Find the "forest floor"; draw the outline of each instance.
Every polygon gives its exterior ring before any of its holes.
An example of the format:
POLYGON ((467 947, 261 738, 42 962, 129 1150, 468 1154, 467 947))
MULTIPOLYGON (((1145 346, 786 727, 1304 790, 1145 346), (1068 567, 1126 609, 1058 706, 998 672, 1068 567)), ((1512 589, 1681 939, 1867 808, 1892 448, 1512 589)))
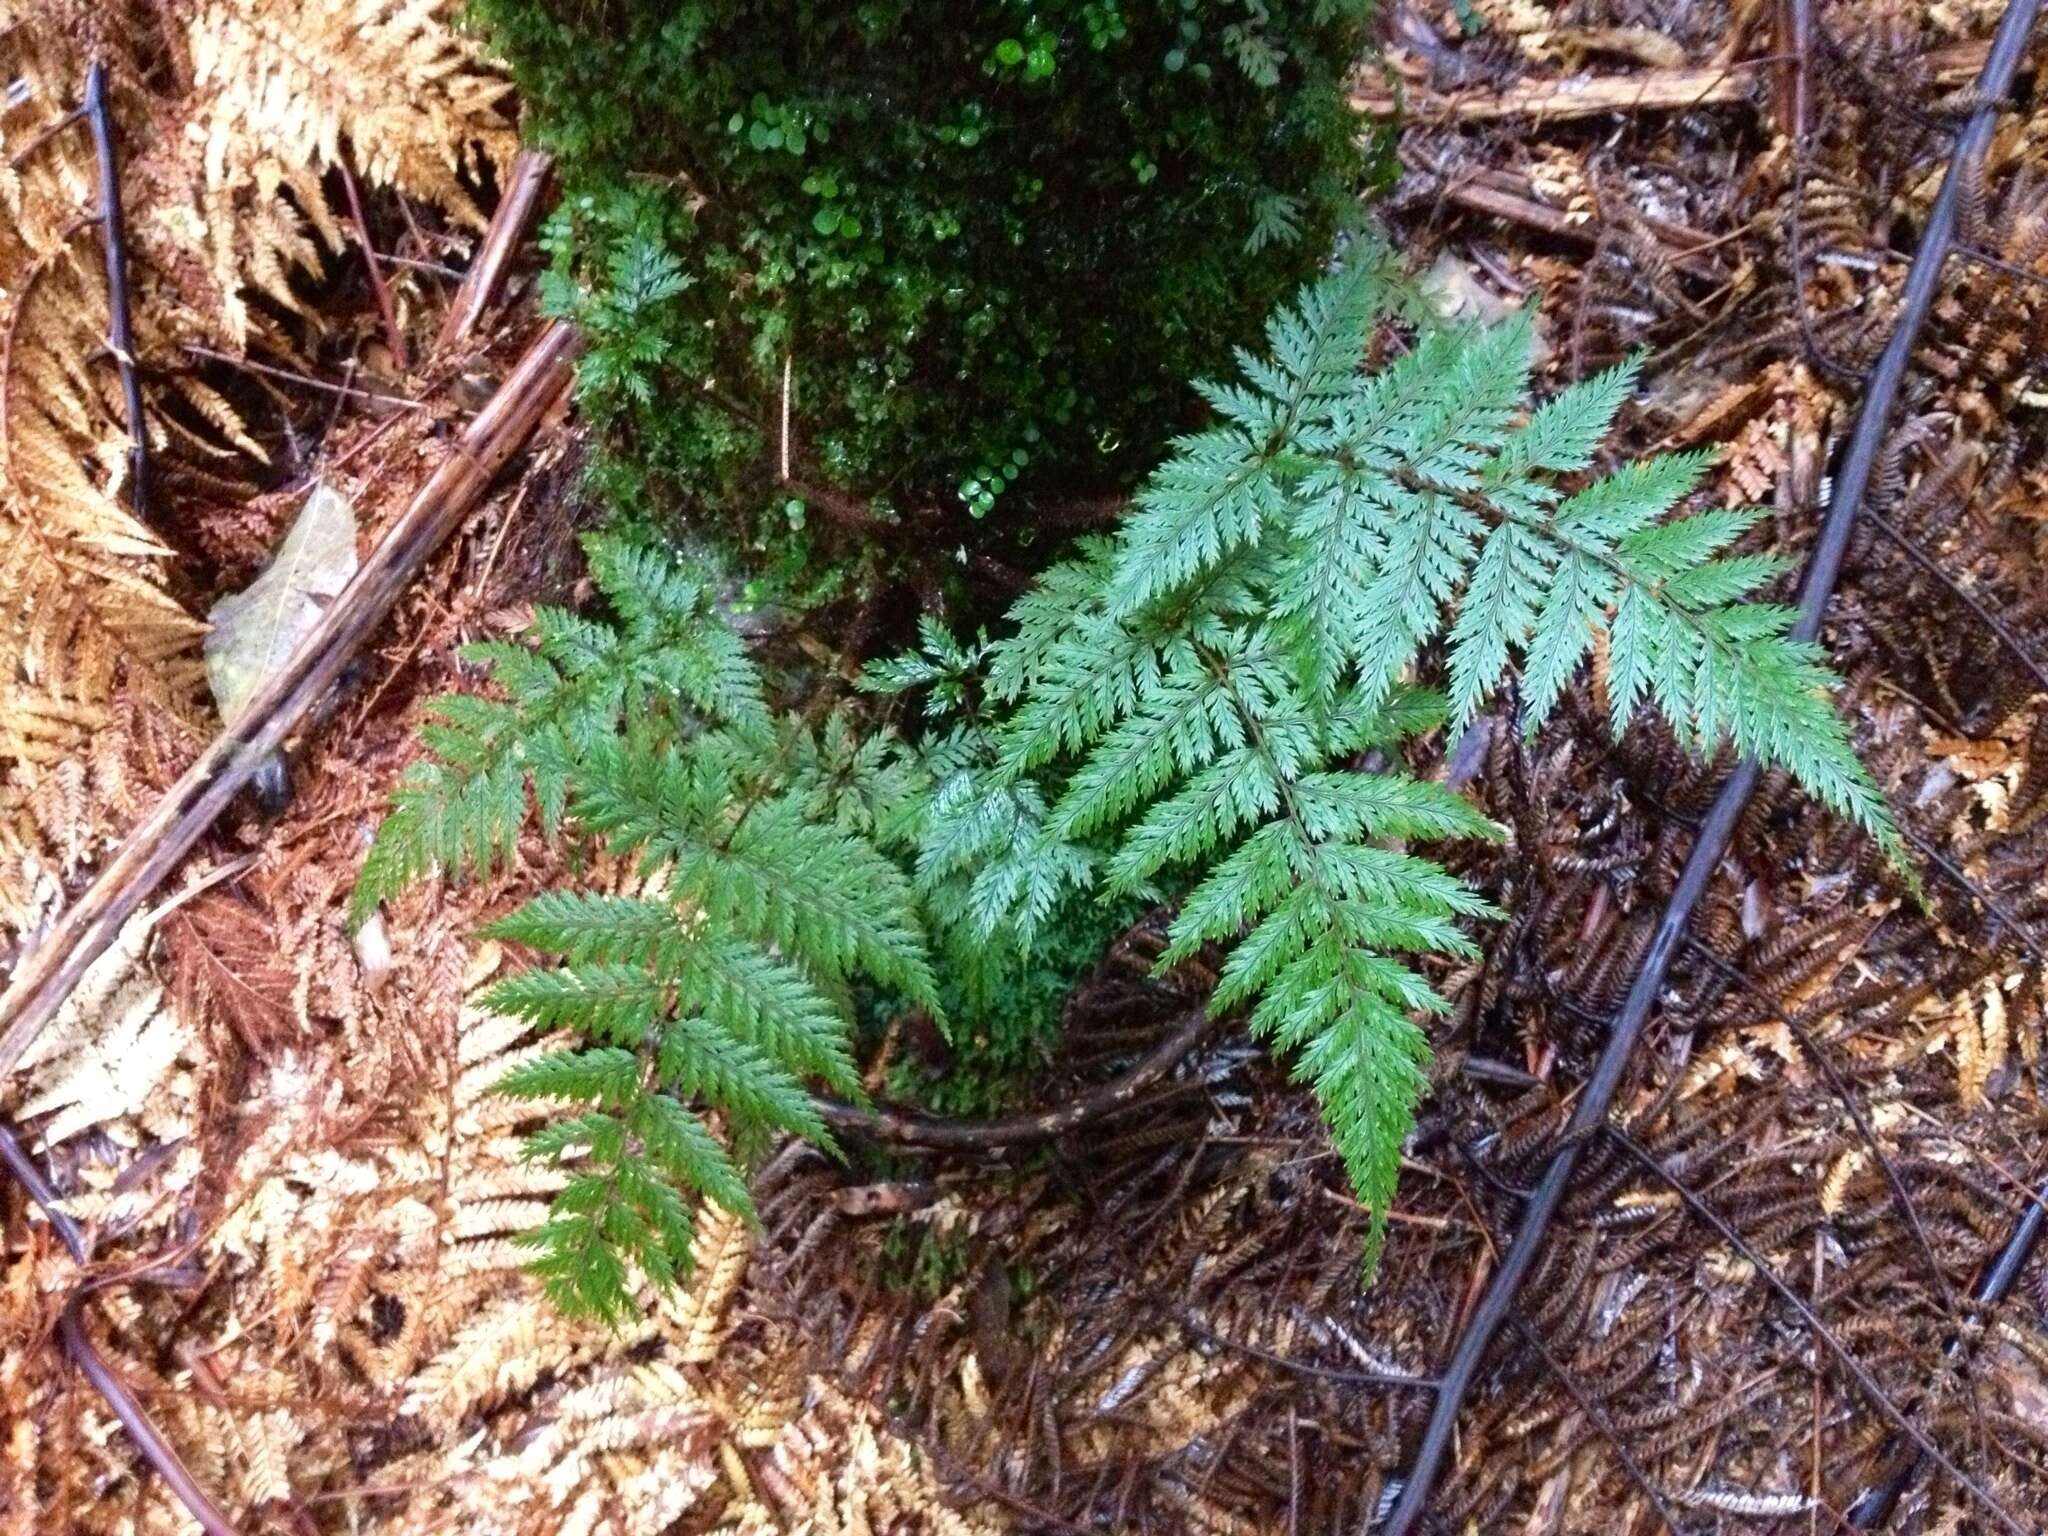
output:
MULTIPOLYGON (((1461 870, 1511 915, 1443 988, 1454 1004, 1377 1278, 1360 1284, 1365 1223, 1305 1095, 1238 1035, 1217 1034, 1133 1105, 1050 1146, 979 1158, 783 1151, 760 1174, 761 1230, 708 1219, 693 1280, 622 1332, 562 1321, 519 1265, 555 1177, 517 1154, 528 1110, 482 1091, 536 1043, 466 1000, 511 958, 473 933, 550 873, 537 837, 496 881, 409 895, 352 938, 342 904, 432 694, 472 685, 456 647, 518 633, 536 602, 577 598, 579 425, 559 404, 422 574, 290 757, 295 794, 277 812, 240 800, 104 957, 17 1073, 7 1110, 98 1250, 82 1267, 13 1190, 0 1257, 0 1534, 196 1529, 60 1343, 66 1309, 241 1533, 1362 1532, 1404 1471, 1429 1410, 1428 1379, 1469 1320, 1603 1041, 1726 764, 1692 764, 1651 735, 1614 743, 1591 696, 1527 740, 1503 710, 1413 764, 1465 787, 1515 834, 1461 870)), ((1543 1256, 1471 1397, 1434 1508, 1443 1532, 1833 1532, 1921 1431, 1976 1485, 1915 1473, 1886 1530, 2040 1529, 2048 1506, 2048 1265, 1992 1310, 1970 1297, 2048 1176, 2043 1076, 2048 1012, 2048 477, 2048 125, 2030 64, 1979 165, 1823 639, 1851 684, 1843 704, 1927 870, 1922 908, 1840 826, 1768 781, 1718 872, 1613 1111, 1662 1172, 1589 1144, 1543 1256)), ((253 21, 261 3, 163 3, 170 57, 116 52, 140 339, 164 433, 147 529, 119 521, 114 370, 12 286, 0 430, 10 535, 31 538, 33 477, 96 554, 68 568, 122 596, 23 653, 85 656, 72 697, 10 705, 0 880, 12 956, 26 953, 203 742, 192 615, 260 571, 318 480, 352 505, 364 551, 392 526, 537 333, 531 249, 473 333, 436 340, 512 148, 499 91, 429 5, 343 44, 394 103, 328 105, 253 21), (351 218, 323 115, 354 142, 368 204, 351 218), (392 126, 425 94, 445 106, 429 143, 392 126), (296 79, 306 102, 266 126, 264 79, 296 79), (447 160, 466 134, 500 169, 447 160)), ((1394 117, 1398 176, 1374 211, 1448 313, 1534 305, 1550 384, 1647 350, 1621 449, 1712 448, 1711 496, 1769 506, 1768 545, 1804 554, 2002 6, 1973 0, 1476 0, 1387 7, 1385 59, 1360 74, 1361 118, 1394 117)), ((16 166, 1 254, 53 290, 97 281, 98 242, 65 222, 95 186, 90 138, 54 129, 103 24, 87 6, 0 7, 8 77, 41 82, 0 119, 16 166)), ((1116 1073, 1201 997, 1200 975, 1150 976, 1157 918, 1133 927, 1067 1001, 1064 1045, 1032 1093, 1047 1105, 1116 1073)), ((272 7, 310 48, 339 6, 272 7)))

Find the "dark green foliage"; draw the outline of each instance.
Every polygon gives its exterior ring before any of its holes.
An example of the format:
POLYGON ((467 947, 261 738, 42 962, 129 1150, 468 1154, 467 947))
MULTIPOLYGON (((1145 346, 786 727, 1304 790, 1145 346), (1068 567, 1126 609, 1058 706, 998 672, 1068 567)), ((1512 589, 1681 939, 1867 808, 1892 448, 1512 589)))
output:
POLYGON ((507 858, 534 803, 545 831, 631 858, 630 891, 545 891, 490 930, 562 962, 499 982, 488 1004, 573 1036, 505 1086, 571 1106, 532 1146, 575 1170, 536 1241, 540 1268, 564 1306, 616 1316, 634 1266, 663 1283, 687 1260, 687 1189, 745 1210, 737 1162, 696 1116, 715 1109, 741 1157, 778 1132, 826 1141, 812 1087, 858 1096, 847 1028, 856 997, 886 997, 923 1012, 977 1073, 1035 1049, 1058 977, 1074 974, 1125 906, 1175 904, 1164 967, 1211 948, 1222 957, 1212 1009, 1241 1008, 1315 1092, 1360 1198, 1383 1221, 1428 1058, 1421 1020, 1445 1007, 1426 971, 1477 953, 1464 927, 1493 908, 1415 846, 1502 835, 1457 793, 1403 771, 1403 747, 1422 732, 1471 720, 1518 661, 1524 722, 1539 725, 1591 659, 1618 734, 1648 704, 1701 753, 1729 745, 1777 766, 1868 832, 1903 869, 1896 828, 1826 696, 1837 684, 1818 647, 1790 639, 1791 610, 1751 599, 1783 563, 1737 547, 1755 514, 1689 506, 1703 463, 1683 454, 1595 475, 1593 462, 1634 376, 1619 368, 1532 407, 1527 323, 1448 330, 1399 312, 1405 291, 1384 251, 1365 249, 1270 321, 1266 356, 1241 356, 1241 382, 1201 386, 1216 424, 1177 441, 1114 538, 1088 541, 1015 604, 1005 636, 963 643, 927 620, 920 651, 869 668, 873 692, 922 695, 925 719, 912 744, 838 713, 818 724, 772 714, 759 676, 698 577, 616 539, 592 542, 592 567, 615 620, 542 611, 532 645, 476 648, 506 698, 447 698, 367 860, 357 914, 422 874, 492 867, 507 858), (1091 888, 1115 916, 1071 950, 1091 888), (1377 334, 1388 362, 1365 369, 1377 334))
POLYGON ((1039 925, 1030 947, 987 944, 971 926, 954 924, 940 931, 939 995, 944 1013, 935 1029, 943 1048, 928 1055, 914 1040, 898 1057, 886 1084, 890 1097, 921 1103, 935 1112, 966 1118, 988 1116, 1017 1106, 1039 1087, 1060 1043, 1063 1014, 1069 995, 1102 958, 1106 949, 1147 911, 1147 902, 1134 899, 1104 902, 1076 892, 1039 925))
POLYGON ((1196 405, 1184 380, 1223 363, 1257 318, 1321 260, 1364 175, 1344 79, 1364 47, 1369 0, 867 0, 764 4, 733 0, 472 0, 472 12, 521 85, 531 133, 560 156, 565 196, 550 233, 553 299, 589 332, 580 399, 610 444, 598 475, 621 504, 654 520, 684 497, 712 498, 721 527, 743 506, 758 543, 797 567, 823 513, 779 481, 784 370, 788 365, 791 477, 950 533, 914 541, 927 557, 1018 491, 1034 499, 1125 487, 1196 405))
POLYGON ((485 995, 485 1005, 579 1039, 512 1072, 504 1091, 564 1103, 574 1111, 532 1137, 530 1153, 564 1162, 575 1174, 535 1234, 536 1268, 565 1309, 615 1318, 629 1305, 629 1265, 666 1286, 688 1261, 691 1220, 684 1189, 743 1213, 752 1209, 734 1157, 698 1116, 714 1110, 742 1155, 787 1132, 830 1145, 812 1087, 858 1100, 862 1090, 849 1053, 849 1002, 855 978, 935 1012, 940 1004, 909 882, 870 837, 877 811, 903 799, 910 786, 900 752, 855 742, 839 720, 815 738, 801 723, 771 718, 759 677, 701 582, 652 552, 594 538, 590 566, 617 619, 613 624, 543 608, 533 644, 471 647, 507 697, 444 697, 425 735, 429 753, 406 777, 369 853, 353 904, 358 917, 417 877, 493 867, 510 856, 533 802, 549 835, 597 842, 634 861, 638 893, 545 890, 486 931, 562 962, 508 976, 485 995))
POLYGON ((1251 1027, 1290 1055, 1317 1095, 1359 1195, 1383 1221, 1428 1052, 1416 1019, 1445 1005, 1404 956, 1473 956, 1458 920, 1487 915, 1489 905, 1407 845, 1500 835, 1458 795, 1389 767, 1403 739, 1444 720, 1469 721, 1520 654, 1525 722, 1540 723, 1599 639, 1617 733, 1649 702, 1698 751, 1732 745, 1777 765, 1900 857, 1893 822, 1825 696, 1838 683, 1815 646, 1789 640, 1790 609, 1744 599, 1782 568, 1774 558, 1727 552, 1755 513, 1681 510, 1704 461, 1679 455, 1582 482, 1634 375, 1619 368, 1530 410, 1530 331, 1520 318, 1490 329, 1423 329, 1384 369, 1361 372, 1369 340, 1403 292, 1382 253, 1367 251, 1271 321, 1267 356, 1242 358, 1243 383, 1203 385, 1218 425, 1178 441, 1119 532, 1052 570, 1014 607, 1009 637, 968 650, 928 633, 924 653, 870 669, 878 691, 932 687, 938 715, 958 717, 933 750, 936 790, 920 839, 918 877, 936 908, 989 939, 1024 940, 1082 883, 1129 895, 1178 865, 1194 875, 1161 964, 1228 947, 1212 1008, 1249 1005, 1251 1027), (1406 680, 1442 665, 1448 697, 1406 680))

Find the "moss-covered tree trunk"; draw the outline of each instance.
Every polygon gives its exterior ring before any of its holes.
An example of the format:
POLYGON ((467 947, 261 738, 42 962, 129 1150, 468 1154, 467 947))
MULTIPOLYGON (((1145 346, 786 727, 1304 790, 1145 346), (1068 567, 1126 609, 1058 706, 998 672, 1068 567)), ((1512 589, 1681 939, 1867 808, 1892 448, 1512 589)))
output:
POLYGON ((694 510, 814 593, 849 547, 943 571, 991 540, 1026 541, 1040 520, 1073 526, 1077 504, 1121 492, 1193 416, 1187 378, 1221 370, 1274 302, 1319 265, 1360 189, 1364 164, 1344 82, 1363 44, 1368 0, 1048 0, 1026 5, 970 0, 576 0, 476 0, 474 10, 526 94, 531 134, 560 155, 566 196, 552 230, 555 296, 590 332, 582 401, 606 432, 598 480, 623 514, 660 525, 694 510))

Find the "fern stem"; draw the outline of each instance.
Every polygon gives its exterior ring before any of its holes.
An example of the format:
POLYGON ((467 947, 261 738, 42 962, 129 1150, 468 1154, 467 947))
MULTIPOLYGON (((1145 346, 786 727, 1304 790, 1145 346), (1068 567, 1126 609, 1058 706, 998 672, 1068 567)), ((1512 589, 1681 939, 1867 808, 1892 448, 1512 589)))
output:
POLYGON ((1895 1164, 1883 1146, 1848 1082, 1790 1008, 1750 975, 1734 966, 1697 937, 1688 937, 1688 948, 1727 980, 1743 989, 1782 1023, 1825 1080, 1852 1121, 1880 1169, 1893 1198, 1910 1229, 1940 1294, 1943 1309, 1951 1318, 1957 1314, 1956 1299, 1914 1203, 1895 1164))
POLYGON ((129 452, 129 503, 138 521, 148 522, 148 453, 147 430, 136 362, 130 314, 124 214, 120 197, 118 165, 104 63, 95 59, 87 71, 83 112, 89 121, 95 147, 99 185, 98 214, 109 294, 109 343, 119 374, 131 441, 129 452))
MULTIPOLYGON (((1424 1434, 1385 1528, 1385 1536, 1410 1536, 1421 1520, 1455 1432, 1459 1412, 1490 1344, 1527 1278, 1589 1133, 1604 1122, 1644 1025, 1655 1005, 1674 952, 1733 835, 1761 774, 1754 758, 1740 762, 1706 816, 1596 1067, 1584 1089, 1564 1140, 1523 1213, 1512 1245, 1453 1351, 1424 1434)), ((2033 28, 2041 0, 2010 0, 1974 92, 1979 105, 1957 140, 1907 281, 1895 327, 1873 373, 1802 587, 1793 638, 1810 642, 1818 636, 1915 342, 1926 319, 1954 233, 1965 168, 1984 152, 2033 28)))

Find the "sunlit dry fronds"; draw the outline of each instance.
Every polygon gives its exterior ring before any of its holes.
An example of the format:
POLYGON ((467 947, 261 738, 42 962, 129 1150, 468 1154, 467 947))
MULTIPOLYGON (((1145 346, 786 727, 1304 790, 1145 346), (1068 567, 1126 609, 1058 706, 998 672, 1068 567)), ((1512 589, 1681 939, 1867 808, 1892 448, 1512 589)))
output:
POLYGON ((346 159, 364 180, 480 224, 472 189, 515 147, 500 78, 480 65, 447 0, 187 0, 158 8, 157 21, 178 27, 191 70, 153 68, 149 33, 110 32, 63 7, 0 2, 0 75, 10 83, 0 115, 0 562, 0 919, 25 930, 50 887, 107 835, 123 810, 97 795, 76 796, 58 839, 31 803, 59 766, 109 727, 122 703, 196 734, 204 732, 198 622, 166 590, 174 549, 130 512, 129 429, 108 351, 109 299, 96 222, 102 196, 91 141, 73 115, 90 57, 107 59, 130 250, 130 317, 147 379, 150 444, 199 460, 263 452, 232 403, 193 374, 180 343, 198 339, 240 350, 259 336, 289 346, 279 315, 317 325, 296 287, 343 238, 322 177, 346 159))
POLYGON ((505 164, 517 145, 509 120, 498 107, 510 85, 479 65, 473 47, 451 24, 456 7, 447 0, 192 0, 181 6, 195 81, 183 132, 165 135, 165 148, 197 173, 184 206, 163 205, 157 216, 161 232, 175 241, 198 228, 232 336, 245 338, 250 320, 239 291, 251 287, 288 309, 302 309, 288 281, 294 270, 316 265, 317 253, 295 207, 328 250, 341 246, 340 224, 321 180, 345 156, 367 181, 440 207, 461 221, 483 226, 472 193, 487 162, 505 164))

